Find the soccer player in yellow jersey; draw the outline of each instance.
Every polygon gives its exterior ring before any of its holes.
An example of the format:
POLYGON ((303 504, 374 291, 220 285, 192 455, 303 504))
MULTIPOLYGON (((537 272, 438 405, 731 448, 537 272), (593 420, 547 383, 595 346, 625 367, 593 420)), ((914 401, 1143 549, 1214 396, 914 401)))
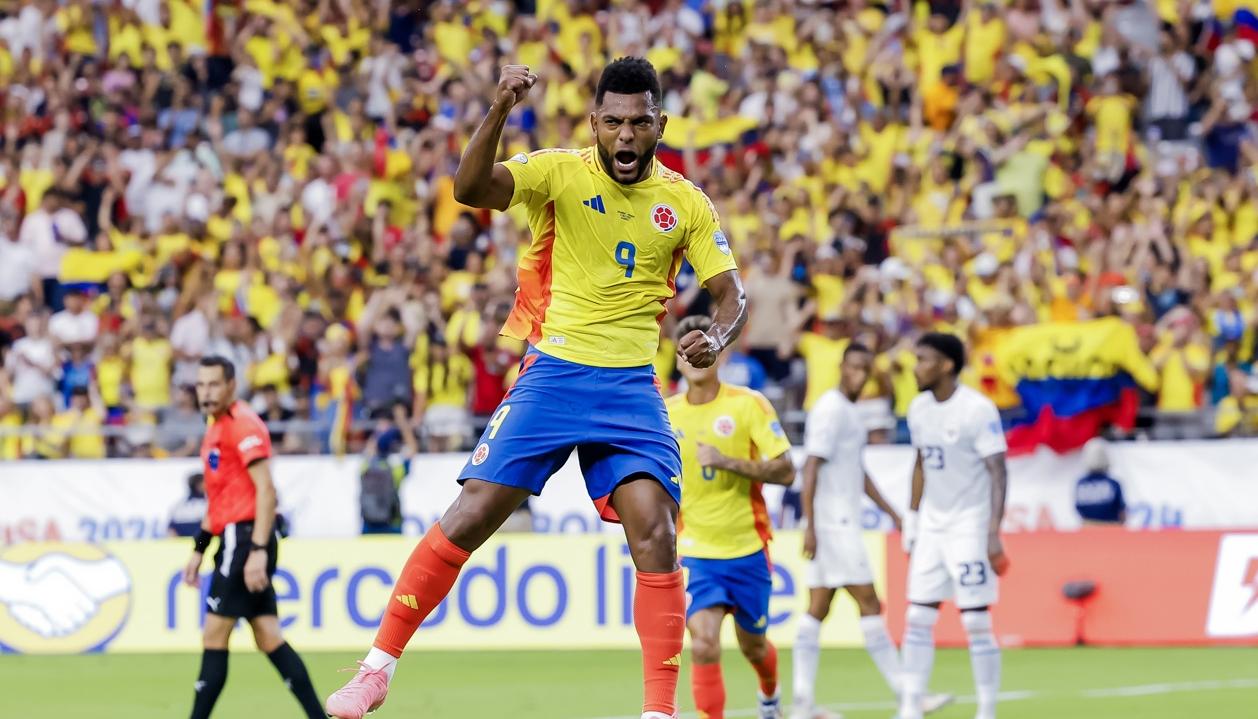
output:
MULTIPOLYGON (((686 392, 668 398, 667 405, 672 426, 681 448, 683 493, 679 527, 679 549, 687 576, 687 624, 692 640, 692 691, 700 718, 722 719, 726 696, 721 670, 720 629, 726 614, 733 612, 739 647, 759 677, 759 716, 763 719, 775 719, 781 716, 777 676, 777 652, 766 636, 772 579, 767 546, 771 535, 769 519, 761 493, 762 483, 789 485, 794 476, 789 444, 771 404, 757 391, 720 383, 716 366, 698 368, 683 361, 678 364, 688 384, 686 392)), ((694 316, 682 321, 677 331, 679 338, 695 330, 707 332, 711 321, 706 317, 694 316)))
POLYGON ((652 366, 665 302, 675 295, 674 280, 684 256, 713 297, 715 313, 707 330, 692 330, 678 341, 678 359, 700 368, 712 367, 746 321, 746 302, 730 247, 711 202, 698 188, 653 158, 667 120, 660 109, 661 89, 654 68, 642 58, 621 58, 606 66, 597 86, 590 123, 595 145, 579 150, 543 150, 494 163, 509 110, 524 99, 537 79, 525 65, 504 67, 488 116, 469 141, 453 182, 456 199, 471 206, 501 210, 522 203, 528 211, 533 243, 519 260, 517 300, 501 334, 530 343, 517 382, 499 406, 459 478, 462 493, 420 543, 401 572, 374 643, 355 678, 326 701, 329 715, 357 719, 382 704, 398 658, 420 623, 449 592, 468 557, 577 450, 590 498, 606 520, 622 522, 637 572, 633 620, 642 645, 644 680, 643 719, 671 719, 677 712, 675 697, 685 623, 685 597, 677 555, 675 522, 680 498, 681 458, 652 366))

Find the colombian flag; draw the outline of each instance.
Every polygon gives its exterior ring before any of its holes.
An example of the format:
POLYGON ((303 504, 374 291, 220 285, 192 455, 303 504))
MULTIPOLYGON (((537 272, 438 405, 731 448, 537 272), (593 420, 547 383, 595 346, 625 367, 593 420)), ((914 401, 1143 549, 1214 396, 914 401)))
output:
POLYGON ((1043 443, 1059 453, 1077 449, 1108 425, 1130 429, 1134 424, 1138 407, 1137 386, 1153 392, 1158 387, 1158 373, 1139 347, 1134 328, 1119 318, 1111 317, 1076 323, 1046 323, 1017 328, 1011 333, 1001 357, 1001 368, 1008 382, 1015 387, 1027 414, 1006 434, 1010 454, 1028 453, 1043 443))
POLYGON ((757 121, 751 118, 736 116, 724 117, 711 122, 704 122, 681 116, 670 116, 661 142, 656 155, 665 166, 680 172, 685 170, 684 153, 688 145, 692 145, 695 152, 696 161, 700 164, 707 164, 713 152, 720 148, 729 149, 739 145, 748 145, 758 140, 757 121))

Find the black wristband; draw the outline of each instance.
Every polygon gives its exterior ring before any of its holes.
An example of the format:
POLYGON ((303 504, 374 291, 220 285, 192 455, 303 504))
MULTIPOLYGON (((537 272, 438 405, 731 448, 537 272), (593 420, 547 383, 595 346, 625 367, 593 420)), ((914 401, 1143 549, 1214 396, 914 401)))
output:
POLYGON ((261 545, 256 543, 251 540, 249 550, 250 553, 261 550, 262 551, 267 551, 268 547, 265 545, 261 545))
POLYGON ((208 547, 213 536, 211 532, 201 529, 194 539, 194 548, 196 552, 204 554, 204 553, 208 547))

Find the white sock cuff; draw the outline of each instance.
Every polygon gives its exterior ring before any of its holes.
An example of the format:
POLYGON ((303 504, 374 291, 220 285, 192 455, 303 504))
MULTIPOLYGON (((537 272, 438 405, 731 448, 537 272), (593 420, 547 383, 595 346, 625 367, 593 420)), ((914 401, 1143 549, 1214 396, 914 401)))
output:
POLYGON ((859 624, 862 631, 867 635, 871 633, 887 633, 885 621, 883 615, 877 615, 861 616, 859 620, 859 624))
POLYGON ((968 634, 983 633, 991 633, 993 629, 993 623, 990 611, 985 610, 981 611, 961 611, 961 618, 962 624, 968 634))
POLYGON ((906 614, 906 624, 922 626, 933 628, 938 619, 939 609, 916 604, 910 604, 906 614))
POLYGON ((805 611, 800 618, 798 624, 798 636, 811 636, 815 637, 819 634, 822 622, 810 614, 805 611))

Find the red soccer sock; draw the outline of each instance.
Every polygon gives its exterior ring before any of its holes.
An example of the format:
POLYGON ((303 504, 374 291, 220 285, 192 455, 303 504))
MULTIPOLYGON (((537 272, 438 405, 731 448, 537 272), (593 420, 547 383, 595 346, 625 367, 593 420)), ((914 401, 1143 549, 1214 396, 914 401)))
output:
POLYGON ((722 675, 721 663, 692 665, 692 690, 695 706, 701 719, 724 719, 724 710, 726 699, 726 692, 722 675))
POLYGON ((422 622, 449 592, 470 552, 456 546, 446 537, 439 524, 434 524, 410 555, 400 574, 374 642, 375 647, 396 657, 400 657, 411 638, 422 622))
POLYGON ((759 663, 753 662, 752 665, 759 679, 759 686, 761 693, 768 697, 774 696, 778 687, 778 655, 775 645, 766 639, 767 649, 764 657, 759 663))
POLYGON ((634 605, 634 623, 642 648, 644 680, 644 712, 660 712, 671 717, 676 711, 676 694, 685 625, 685 597, 681 570, 666 573, 650 573, 638 572, 634 605))

